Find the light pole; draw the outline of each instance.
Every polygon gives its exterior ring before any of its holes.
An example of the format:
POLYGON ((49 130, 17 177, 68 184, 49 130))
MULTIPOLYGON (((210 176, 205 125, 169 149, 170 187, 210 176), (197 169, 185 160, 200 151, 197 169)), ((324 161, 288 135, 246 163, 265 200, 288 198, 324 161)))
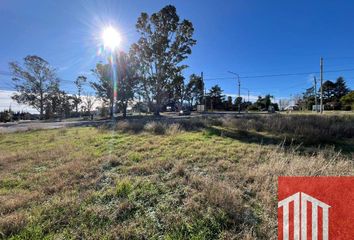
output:
POLYGON ((118 80, 117 75, 118 75, 116 71, 118 67, 119 66, 116 66, 117 63, 115 58, 119 59, 118 52, 117 50, 121 40, 121 36, 120 35, 112 26, 108 26, 108 27, 104 29, 102 35, 102 39, 104 46, 105 50, 107 48, 110 53, 110 62, 112 69, 112 79, 113 83, 112 85, 113 97, 111 109, 112 113, 112 120, 114 120, 115 107, 117 99, 117 88, 118 90, 117 82, 118 80))
POLYGON ((317 114, 319 112, 317 102, 317 80, 315 75, 314 77, 314 88, 315 102, 315 108, 317 110, 315 110, 317 114))
POLYGON ((250 99, 250 90, 247 88, 243 88, 241 89, 247 90, 248 99, 247 100, 249 103, 250 99))
POLYGON ((241 109, 241 101, 240 90, 241 86, 239 74, 229 71, 228 72, 230 73, 236 76, 237 76, 238 84, 238 98, 239 102, 238 107, 238 113, 240 113, 241 109))

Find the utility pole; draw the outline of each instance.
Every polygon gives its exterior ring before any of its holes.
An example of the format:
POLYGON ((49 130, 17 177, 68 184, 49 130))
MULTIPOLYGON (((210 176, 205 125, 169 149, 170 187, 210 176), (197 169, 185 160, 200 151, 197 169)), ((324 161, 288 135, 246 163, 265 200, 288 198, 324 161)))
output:
POLYGON ((240 88, 241 88, 239 76, 238 79, 238 96, 240 99, 240 88))
POLYGON ((321 82, 320 91, 320 111, 322 115, 323 111, 323 59, 321 56, 320 61, 320 84, 321 82))
POLYGON ((314 78, 314 87, 315 101, 315 109, 318 114, 319 109, 318 111, 317 96, 317 80, 315 75, 314 78))
POLYGON ((204 111, 206 111, 206 98, 205 94, 206 96, 205 84, 204 83, 203 72, 201 72, 201 77, 203 84, 203 99, 202 97, 204 104, 203 112, 204 111))
POLYGON ((228 72, 230 73, 236 76, 237 76, 238 84, 238 98, 239 102, 238 107, 238 113, 240 113, 241 109, 241 99, 240 92, 241 86, 239 74, 229 71, 228 72))
POLYGON ((207 110, 206 101, 206 88, 204 88, 204 100, 205 112, 207 110))
POLYGON ((248 103, 250 101, 249 96, 250 98, 250 91, 248 89, 248 103))

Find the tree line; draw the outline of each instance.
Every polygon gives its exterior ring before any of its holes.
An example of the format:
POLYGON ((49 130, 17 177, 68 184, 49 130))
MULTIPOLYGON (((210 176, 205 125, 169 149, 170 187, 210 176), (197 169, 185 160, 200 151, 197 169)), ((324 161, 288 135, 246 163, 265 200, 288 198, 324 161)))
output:
POLYGON ((112 117, 115 113, 120 112, 126 117, 128 104, 135 101, 135 107, 143 111, 149 111, 157 115, 168 107, 174 110, 186 107, 191 109, 202 103, 210 110, 267 110, 271 107, 278 111, 277 103, 272 103, 273 96, 269 95, 259 97, 254 104, 239 97, 234 99, 230 96, 223 95, 223 90, 217 85, 213 86, 208 92, 204 92, 205 86, 201 75, 193 74, 186 80, 182 73, 188 66, 184 62, 192 52, 192 47, 197 43, 193 37, 194 31, 193 24, 188 20, 179 17, 174 6, 169 5, 150 15, 146 13, 141 13, 137 20, 136 27, 139 37, 137 41, 131 45, 128 51, 113 51, 108 59, 108 63, 98 62, 92 72, 96 79, 90 82, 86 76, 80 75, 73 82, 76 88, 69 93, 61 88, 61 80, 57 75, 56 70, 44 59, 35 55, 26 56, 21 64, 17 62, 10 62, 9 67, 12 74, 16 92, 12 97, 17 103, 29 105, 39 112, 40 119, 59 117, 63 118, 72 116, 91 115, 94 105, 101 104, 101 111, 102 115, 108 114, 112 117), (89 85, 95 93, 93 97, 85 91, 89 85))
MULTIPOLYGON (((190 21, 180 19, 174 6, 168 5, 152 15, 142 12, 135 25, 139 36, 138 42, 132 44, 128 52, 114 51, 108 64, 98 63, 92 71, 98 80, 87 82, 93 89, 97 98, 101 100, 109 109, 110 116, 114 115, 114 109, 122 112, 125 117, 129 100, 130 102, 139 97, 155 115, 159 115, 164 106, 170 104, 181 105, 186 101, 191 105, 200 102, 204 87, 201 77, 194 74, 190 76, 189 82, 185 84, 182 72, 188 66, 182 63, 192 52, 192 47, 197 43, 193 38, 194 28, 190 21)), ((87 77, 81 75, 75 80, 76 94, 69 94, 60 87, 60 79, 57 75, 55 69, 50 66, 48 62, 39 56, 31 55, 25 57, 23 63, 13 62, 9 64, 16 90, 16 94, 12 97, 17 103, 30 105, 38 111, 41 119, 56 116, 69 116, 73 112, 78 113, 83 102, 82 87, 87 81, 87 77)), ((86 111, 90 112, 90 102, 86 107, 86 111)))
MULTIPOLYGON (((350 90, 345 81, 343 77, 339 77, 334 81, 328 80, 324 82, 322 86, 323 90, 323 102, 325 110, 354 110, 354 91, 350 90)), ((315 87, 313 86, 308 88, 297 101, 297 103, 301 109, 306 110, 312 110, 314 104, 317 97, 317 106, 320 102, 321 85, 315 92, 315 87)))
MULTIPOLYGON (((30 55, 23 59, 23 63, 13 62, 9 64, 16 90, 12 98, 20 104, 27 104, 38 110, 41 119, 45 118, 77 116, 83 113, 90 114, 95 100, 99 99, 103 105, 102 109, 106 109, 110 116, 114 115, 114 111, 123 113, 124 118, 126 116, 128 104, 139 99, 136 107, 147 109, 157 115, 168 107, 174 110, 185 107, 192 108, 199 104, 205 104, 210 110, 235 110, 237 105, 245 109, 253 104, 243 101, 239 97, 233 102, 231 96, 226 99, 218 85, 213 86, 208 93, 204 93, 205 86, 201 75, 193 74, 186 80, 182 73, 188 66, 182 62, 192 53, 192 47, 197 43, 193 37, 194 29, 193 24, 189 21, 179 17, 174 6, 169 5, 150 15, 142 12, 135 25, 140 38, 130 46, 129 51, 113 51, 108 59, 108 63, 97 63, 92 72, 97 80, 89 82, 86 76, 78 76, 74 83, 76 87, 75 93, 69 93, 60 88, 61 81, 53 67, 44 59, 38 56, 30 55), (84 91, 83 85, 89 86, 95 91, 95 98, 89 97, 84 91)), ((267 108, 270 103, 263 104, 260 98, 257 106, 267 108)))
POLYGON ((69 94, 60 88, 60 79, 57 75, 55 69, 51 67, 49 63, 41 57, 33 55, 29 55, 24 58, 22 65, 17 62, 11 62, 9 65, 13 76, 12 79, 14 83, 16 92, 12 97, 17 103, 29 105, 30 106, 38 111, 41 119, 47 118, 51 118, 54 116, 67 117, 79 114, 79 110, 85 112, 91 112, 90 103, 94 100, 89 98, 91 97, 82 98, 82 94, 83 84, 87 81, 87 77, 83 76, 78 76, 74 83, 76 87, 76 93, 72 94, 69 94), (82 109, 78 109, 80 105, 82 109))

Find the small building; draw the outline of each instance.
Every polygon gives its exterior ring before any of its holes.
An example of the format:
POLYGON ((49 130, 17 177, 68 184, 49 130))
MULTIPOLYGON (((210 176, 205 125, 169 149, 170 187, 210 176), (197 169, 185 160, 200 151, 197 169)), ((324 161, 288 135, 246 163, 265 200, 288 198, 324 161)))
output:
POLYGON ((286 107, 283 109, 286 111, 298 111, 299 110, 299 106, 295 105, 290 105, 286 107))

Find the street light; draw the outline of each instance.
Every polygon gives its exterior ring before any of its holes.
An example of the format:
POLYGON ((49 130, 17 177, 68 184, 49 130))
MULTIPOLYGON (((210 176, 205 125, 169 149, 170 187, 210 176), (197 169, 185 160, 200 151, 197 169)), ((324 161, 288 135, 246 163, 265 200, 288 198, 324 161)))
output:
MULTIPOLYGON (((117 99, 117 87, 118 89, 117 82, 118 81, 116 69, 115 57, 113 56, 119 46, 121 41, 121 37, 119 33, 116 29, 111 26, 107 26, 103 31, 102 34, 102 38, 103 44, 105 49, 109 49, 110 50, 110 54, 111 62, 110 62, 112 69, 113 92, 113 101, 111 110, 112 112, 112 119, 114 119, 115 107, 115 106, 117 99)), ((117 56, 118 60, 119 56, 117 56)), ((117 53, 118 55, 118 50, 117 53)))
POLYGON ((243 88, 241 89, 247 90, 248 94, 248 103, 250 100, 250 90, 247 88, 243 88))
POLYGON ((239 74, 229 71, 228 71, 229 73, 234 75, 237 76, 238 82, 238 97, 240 101, 239 100, 238 113, 240 113, 241 107, 240 91, 240 87, 241 87, 239 74))

